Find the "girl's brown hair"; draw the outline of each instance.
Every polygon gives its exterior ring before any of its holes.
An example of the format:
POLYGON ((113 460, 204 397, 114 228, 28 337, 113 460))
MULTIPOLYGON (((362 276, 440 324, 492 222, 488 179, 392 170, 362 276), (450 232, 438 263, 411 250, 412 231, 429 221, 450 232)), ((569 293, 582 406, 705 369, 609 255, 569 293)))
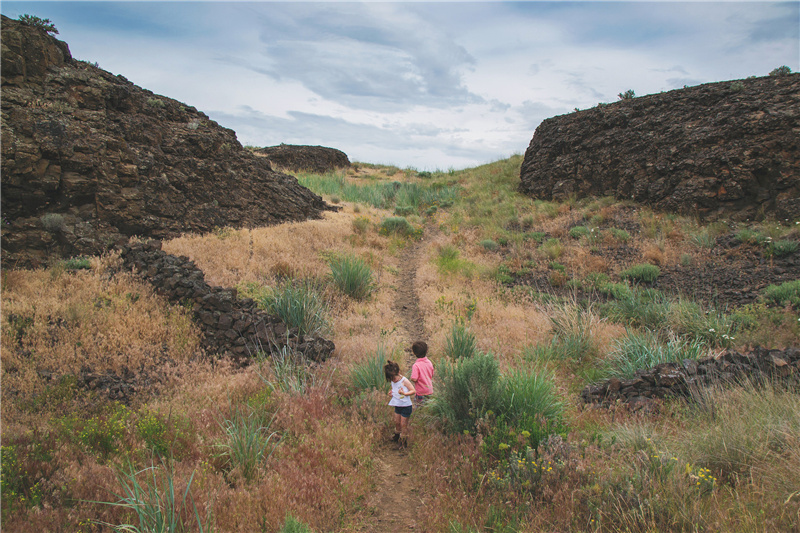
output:
POLYGON ((388 360, 384 366, 384 372, 386 381, 392 381, 392 378, 400 374, 400 369, 398 363, 388 360))

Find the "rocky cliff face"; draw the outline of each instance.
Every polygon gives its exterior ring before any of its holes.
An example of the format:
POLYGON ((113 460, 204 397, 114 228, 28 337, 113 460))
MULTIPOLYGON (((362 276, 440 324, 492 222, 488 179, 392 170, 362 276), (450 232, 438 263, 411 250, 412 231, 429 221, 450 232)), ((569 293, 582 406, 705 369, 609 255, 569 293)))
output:
POLYGON ((281 145, 256 149, 254 152, 265 157, 276 167, 296 172, 301 171, 307 171, 321 174, 343 168, 347 168, 351 166, 349 159, 345 153, 336 149, 319 146, 289 145, 283 144, 281 145))
POLYGON ((71 57, 68 46, 36 28, 2 17, 2 260, 4 267, 39 265, 52 256, 96 254, 135 235, 164 239, 186 232, 206 232, 217 226, 250 227, 317 217, 326 206, 321 198, 299 185, 294 177, 274 172, 267 161, 242 148, 233 131, 222 127, 194 108, 135 86, 128 80, 71 57))
POLYGON ((739 219, 757 219, 772 215, 780 219, 800 217, 800 73, 709 84, 621 101, 545 120, 537 129, 527 150, 521 170, 520 192, 542 199, 562 199, 570 196, 609 195, 648 204, 656 208, 712 219, 723 215, 739 219))

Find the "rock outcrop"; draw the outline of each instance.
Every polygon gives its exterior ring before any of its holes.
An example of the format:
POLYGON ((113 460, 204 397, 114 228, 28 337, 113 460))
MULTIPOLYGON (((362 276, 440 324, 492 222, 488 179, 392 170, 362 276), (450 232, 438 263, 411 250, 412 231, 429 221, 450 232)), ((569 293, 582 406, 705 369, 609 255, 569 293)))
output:
POLYGON ((715 357, 710 357, 697 360, 685 360, 681 363, 663 363, 651 369, 636 372, 633 378, 629 379, 612 378, 599 384, 587 386, 582 392, 581 397, 584 402, 607 405, 619 402, 638 408, 648 405, 653 399, 676 398, 683 397, 696 398, 703 387, 719 383, 736 383, 746 380, 756 383, 765 380, 800 380, 800 349, 771 350, 757 348, 750 353, 742 353, 729 350, 715 357))
POLYGON ((72 59, 68 45, 48 35, 45 31, 2 16, 2 266, 37 266, 52 256, 96 254, 135 235, 164 239, 186 232, 206 232, 218 226, 253 227, 317 217, 328 207, 321 198, 299 185, 294 177, 273 171, 267 160, 242 147, 232 130, 220 126, 195 108, 153 93, 86 62, 72 59))
POLYGON ((521 169, 519 191, 541 199, 608 195, 648 204, 656 208, 711 219, 724 215, 741 220, 774 216, 780 219, 800 217, 800 73, 708 84, 625 100, 545 120, 539 125, 527 150, 521 169))
POLYGON ((215 357, 229 357, 245 362, 260 350, 267 353, 289 347, 294 354, 301 354, 309 361, 322 362, 330 356, 335 348, 334 343, 323 338, 300 335, 297 330, 288 328, 280 319, 257 308, 255 302, 248 298, 238 298, 236 290, 210 286, 205 282, 203 272, 187 257, 168 254, 162 250, 160 241, 136 242, 122 248, 123 269, 132 271, 155 288, 156 292, 172 303, 184 305, 191 308, 193 318, 203 332, 201 344, 205 352, 215 357))
POLYGON ((267 158, 272 164, 278 168, 289 170, 294 172, 305 171, 322 174, 351 166, 349 159, 345 153, 336 149, 318 146, 288 145, 282 144, 277 146, 254 149, 254 152, 267 158))

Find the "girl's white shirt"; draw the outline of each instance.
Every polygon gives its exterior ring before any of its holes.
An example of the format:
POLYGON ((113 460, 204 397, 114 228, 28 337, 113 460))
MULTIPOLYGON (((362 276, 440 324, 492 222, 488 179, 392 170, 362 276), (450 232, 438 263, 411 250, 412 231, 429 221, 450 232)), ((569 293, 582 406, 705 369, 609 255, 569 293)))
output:
POLYGON ((409 390, 404 384, 405 380, 405 376, 399 375, 400 379, 395 382, 391 382, 392 390, 392 397, 388 405, 390 406, 403 407, 412 405, 412 401, 409 396, 401 395, 399 391, 408 392, 409 390))

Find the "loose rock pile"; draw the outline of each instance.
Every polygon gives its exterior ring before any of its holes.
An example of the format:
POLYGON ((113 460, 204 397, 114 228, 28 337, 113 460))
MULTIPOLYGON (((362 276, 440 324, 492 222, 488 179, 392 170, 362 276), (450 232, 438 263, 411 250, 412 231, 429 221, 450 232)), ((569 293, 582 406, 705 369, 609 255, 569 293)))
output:
POLYGON ((693 397, 703 387, 716 383, 734 383, 745 378, 754 381, 765 379, 777 380, 800 379, 800 349, 771 350, 758 348, 745 354, 729 350, 718 356, 695 360, 685 360, 681 363, 663 363, 651 369, 638 371, 632 379, 612 378, 600 384, 587 386, 581 393, 583 402, 607 405, 619 402, 628 404, 631 408, 640 408, 646 406, 654 399, 662 399, 672 397, 693 397))
POLYGON ((157 292, 167 298, 171 303, 184 305, 192 308, 192 316, 203 332, 202 346, 206 353, 216 356, 230 357, 244 364, 260 350, 268 353, 288 347, 296 354, 302 354, 306 360, 321 362, 328 358, 335 349, 334 343, 326 339, 300 335, 296 328, 288 328, 280 319, 257 308, 254 300, 238 298, 236 290, 210 286, 205 282, 203 273, 188 257, 171 255, 161 250, 160 240, 130 244, 122 249, 122 256, 124 269, 131 270, 154 286, 157 292))

